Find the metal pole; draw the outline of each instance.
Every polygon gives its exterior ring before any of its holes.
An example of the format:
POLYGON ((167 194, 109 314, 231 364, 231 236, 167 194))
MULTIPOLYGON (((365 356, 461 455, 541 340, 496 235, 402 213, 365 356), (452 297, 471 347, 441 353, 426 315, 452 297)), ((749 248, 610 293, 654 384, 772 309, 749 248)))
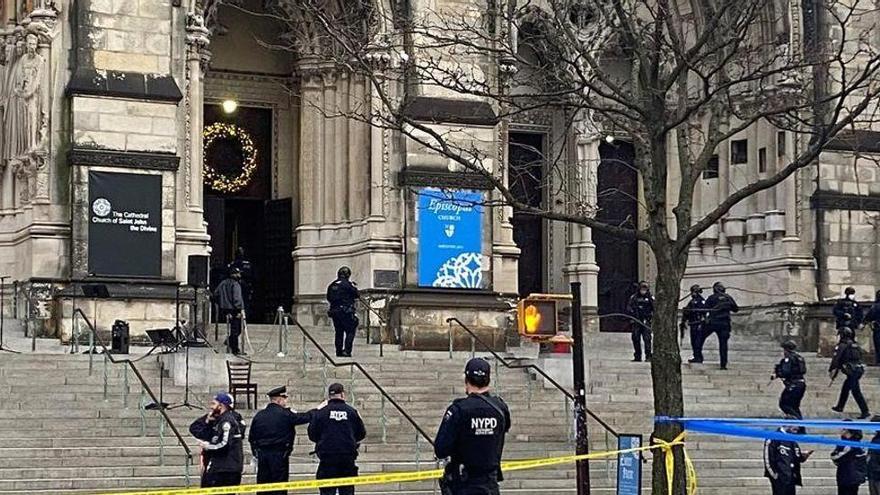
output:
MULTIPOLYGON (((571 282, 571 293, 573 297, 571 305, 571 317, 572 337, 574 341, 572 350, 574 389, 575 394, 574 403, 576 434, 576 454, 589 454, 589 444, 586 411, 585 378, 582 317, 581 310, 581 282, 571 282)), ((587 495, 591 494, 589 464, 588 460, 581 460, 576 463, 577 485, 577 495, 587 495)))

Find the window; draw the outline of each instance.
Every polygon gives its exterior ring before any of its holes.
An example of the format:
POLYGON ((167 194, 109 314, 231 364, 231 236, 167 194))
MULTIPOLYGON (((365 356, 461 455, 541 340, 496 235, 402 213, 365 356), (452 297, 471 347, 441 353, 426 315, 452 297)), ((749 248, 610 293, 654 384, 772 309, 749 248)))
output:
POLYGON ((783 157, 786 152, 786 131, 777 131, 777 157, 783 157))
POLYGON ((767 173, 767 156, 766 149, 767 148, 763 147, 758 150, 758 173, 767 173))
POLYGON ((731 152, 731 164, 743 164, 748 162, 748 140, 732 140, 731 143, 730 154, 731 152))
POLYGON ((718 178, 719 174, 719 158, 717 154, 714 154, 709 160, 706 167, 703 171, 702 174, 703 179, 709 179, 718 178))

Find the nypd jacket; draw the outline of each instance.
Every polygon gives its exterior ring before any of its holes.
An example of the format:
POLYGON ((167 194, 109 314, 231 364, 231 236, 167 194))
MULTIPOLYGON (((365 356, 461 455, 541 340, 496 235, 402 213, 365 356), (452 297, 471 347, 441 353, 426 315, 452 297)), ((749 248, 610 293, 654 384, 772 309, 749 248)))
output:
POLYGON ((355 311, 355 302, 359 296, 359 292, 354 283, 347 279, 342 278, 338 278, 331 283, 327 288, 327 292, 326 296, 329 304, 328 316, 354 315, 355 311))
POLYGON ((801 463, 805 461, 807 457, 801 450, 798 443, 792 441, 766 440, 764 444, 764 459, 765 477, 766 477, 784 486, 797 486, 801 485, 801 463))
POLYGON ((836 478, 838 486, 855 486, 863 484, 866 480, 867 472, 867 454, 864 449, 860 448, 846 447, 838 446, 831 452, 831 459, 837 467, 836 478))
POLYGON ((630 315, 642 322, 651 322, 654 310, 654 299, 650 292, 643 295, 642 293, 637 292, 630 297, 628 304, 628 311, 630 315))
POLYGON ((775 375, 786 383, 803 380, 807 370, 805 361, 802 356, 795 352, 789 352, 788 356, 784 357, 775 367, 774 372, 775 375))
POLYGON ((316 444, 315 451, 320 459, 339 457, 356 458, 358 454, 358 445, 366 436, 365 426, 357 411, 343 400, 339 399, 331 399, 325 407, 313 412, 311 422, 308 428, 309 439, 316 444))
POLYGON ((708 323, 710 327, 730 327, 731 320, 730 315, 731 312, 736 312, 740 309, 733 298, 725 293, 714 293, 706 299, 705 306, 707 313, 708 323))
MULTIPOLYGON (((867 478, 871 481, 880 481, 880 450, 870 449, 867 462, 867 478)), ((872 438, 871 443, 876 444, 880 444, 880 431, 872 438)))
POLYGON ((701 295, 697 294, 692 296, 691 299, 682 311, 682 323, 686 323, 690 326, 694 326, 702 324, 706 317, 705 304, 705 300, 701 295))
POLYGON ((191 424, 190 431, 194 437, 208 443, 203 449, 205 472, 224 472, 241 473, 243 469, 243 439, 245 431, 245 425, 241 416, 235 410, 229 410, 211 422, 207 421, 208 415, 204 415, 191 424))
POLYGON ((289 453, 293 449, 296 433, 295 426, 309 424, 313 411, 302 413, 297 413, 274 403, 269 403, 266 408, 258 412, 252 420, 248 438, 253 453, 259 458, 259 450, 281 450, 289 453))
POLYGON ((436 436, 435 443, 435 454, 438 459, 451 458, 446 470, 457 472, 463 467, 468 476, 477 477, 500 472, 500 463, 503 452, 505 435, 510 429, 511 420, 508 406, 498 397, 492 396, 487 393, 480 396, 472 394, 465 398, 456 399, 447 409, 436 436))
POLYGON ((847 327, 855 330, 858 327, 862 320, 862 312, 861 308, 857 302, 848 298, 842 298, 838 300, 833 309, 833 313, 835 317, 837 328, 847 327))
POLYGON ((847 339, 840 342, 835 348, 835 353, 829 366, 829 372, 836 370, 841 370, 844 374, 848 376, 854 373, 864 372, 864 366, 862 362, 862 351, 858 343, 852 340, 847 339))

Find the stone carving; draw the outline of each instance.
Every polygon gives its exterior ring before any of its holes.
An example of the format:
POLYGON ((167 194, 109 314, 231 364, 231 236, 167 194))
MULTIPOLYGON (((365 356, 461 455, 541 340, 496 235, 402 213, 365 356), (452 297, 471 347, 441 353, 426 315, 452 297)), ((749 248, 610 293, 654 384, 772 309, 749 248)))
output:
POLYGON ((9 101, 6 110, 4 138, 8 141, 7 158, 20 157, 35 151, 40 143, 40 130, 42 126, 41 96, 40 92, 44 67, 44 58, 37 53, 37 35, 29 34, 26 38, 24 55, 17 61, 12 70, 9 101))

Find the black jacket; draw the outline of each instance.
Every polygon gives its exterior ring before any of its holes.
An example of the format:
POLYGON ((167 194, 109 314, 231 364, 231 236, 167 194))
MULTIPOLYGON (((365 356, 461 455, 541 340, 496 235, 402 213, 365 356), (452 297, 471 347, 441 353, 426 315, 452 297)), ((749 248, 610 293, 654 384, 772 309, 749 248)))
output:
POLYGON ((308 424, 311 419, 313 411, 298 414, 275 403, 269 403, 266 408, 256 414, 252 421, 248 438, 253 453, 259 458, 259 450, 280 450, 288 453, 292 451, 295 440, 296 432, 295 427, 299 425, 308 424))
POLYGON ((705 309, 705 299, 700 295, 692 295, 691 299, 682 311, 682 324, 686 323, 691 326, 703 324, 707 315, 705 309))
POLYGON ((731 321, 730 312, 738 312, 739 308, 734 299, 729 294, 716 292, 711 295, 706 299, 705 306, 707 313, 707 323, 713 327, 726 327, 729 329, 731 321))
POLYGON ((211 422, 207 421, 208 415, 204 415, 190 425, 190 432, 196 438, 210 444, 203 448, 204 463, 206 472, 224 472, 241 473, 243 469, 243 440, 245 432, 245 424, 240 414, 233 410, 229 410, 211 422))
POLYGON ((873 331, 880 331, 880 301, 878 301, 873 303, 869 310, 865 314, 862 320, 863 323, 873 323, 873 331))
POLYGON ((852 340, 843 340, 836 346, 834 355, 829 367, 829 372, 840 370, 846 375, 850 375, 855 371, 864 371, 864 366, 862 362, 862 351, 858 343, 852 340))
POLYGON ((637 292, 631 296, 628 302, 628 311, 630 315, 642 322, 651 322, 654 310, 654 299, 650 292, 643 295, 637 292))
POLYGON ((450 457, 450 462, 447 466, 447 472, 460 472, 461 466, 467 474, 474 477, 494 473, 500 474, 500 463, 503 452, 505 435, 510 429, 511 421, 508 406, 499 398, 486 393, 481 395, 471 394, 468 397, 457 399, 448 407, 437 433, 435 441, 435 454, 438 459, 450 457))
POLYGON ((854 486, 863 484, 866 480, 867 474, 867 454, 863 448, 844 447, 838 446, 831 452, 831 459, 837 467, 836 478, 838 486, 854 486))
POLYGON ((807 370, 805 360, 796 352, 790 351, 788 356, 784 358, 775 366, 774 373, 776 377, 781 379, 787 383, 793 381, 803 380, 807 370))
MULTIPOLYGON (((880 450, 870 449, 869 451, 867 463, 867 478, 871 481, 880 481, 880 450)), ((871 443, 876 444, 880 444, 880 431, 872 438, 871 443)))
POLYGON ((858 327, 862 320, 862 309, 856 301, 845 298, 838 299, 838 300, 833 309, 833 313, 835 317, 837 328, 847 327, 854 330, 858 327))
POLYGON ((801 450, 798 443, 792 441, 770 440, 765 440, 764 447, 764 476, 785 486, 799 486, 802 484, 801 471, 801 464, 806 461, 807 457, 801 450))
POLYGON ((329 304, 329 308, 328 315, 335 316, 345 314, 354 315, 355 311, 355 303, 359 297, 359 292, 355 284, 348 279, 338 278, 328 285, 326 297, 329 304))
POLYGON ((343 400, 339 399, 331 399, 325 407, 313 412, 311 422, 308 428, 308 436, 316 445, 315 451, 320 459, 337 457, 356 458, 358 454, 358 445, 366 436, 365 426, 357 411, 343 400))

